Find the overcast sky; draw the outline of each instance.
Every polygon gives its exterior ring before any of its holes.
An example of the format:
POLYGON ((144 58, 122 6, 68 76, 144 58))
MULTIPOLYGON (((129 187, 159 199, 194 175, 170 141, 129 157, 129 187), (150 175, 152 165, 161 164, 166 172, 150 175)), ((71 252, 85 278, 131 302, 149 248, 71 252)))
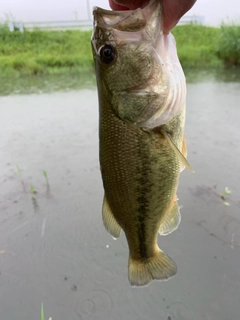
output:
MULTIPOLYGON (((35 21, 33 22, 47 21, 86 20, 91 16, 92 7, 95 5, 105 8, 109 8, 107 0, 0 0, 0 21, 6 20, 6 17, 14 17, 14 20, 26 22, 35 21)), ((197 2, 191 10, 186 15, 190 15, 194 14, 201 15, 205 17, 205 24, 212 25, 219 25, 222 20, 228 17, 231 19, 238 19, 240 24, 240 0, 197 0, 197 2)))

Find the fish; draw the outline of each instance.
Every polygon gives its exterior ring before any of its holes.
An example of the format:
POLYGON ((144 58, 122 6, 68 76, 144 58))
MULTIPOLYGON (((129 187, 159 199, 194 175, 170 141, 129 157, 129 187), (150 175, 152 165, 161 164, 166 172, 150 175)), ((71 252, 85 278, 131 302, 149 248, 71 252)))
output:
POLYGON ((158 234, 167 235, 177 229, 181 219, 176 192, 178 187, 180 172, 186 167, 192 170, 186 158, 187 154, 187 147, 184 133, 186 101, 186 83, 184 74, 178 58, 175 40, 171 33, 163 33, 160 27, 165 15, 160 1, 152 0, 147 6, 133 10, 123 11, 111 11, 94 6, 93 13, 94 21, 91 41, 98 91, 99 117, 99 153, 100 167, 104 191, 102 210, 103 223, 106 229, 114 239, 118 238, 123 230, 125 234, 129 249, 128 270, 128 279, 132 286, 146 286, 153 280, 167 280, 176 274, 177 267, 174 261, 158 247, 158 234))

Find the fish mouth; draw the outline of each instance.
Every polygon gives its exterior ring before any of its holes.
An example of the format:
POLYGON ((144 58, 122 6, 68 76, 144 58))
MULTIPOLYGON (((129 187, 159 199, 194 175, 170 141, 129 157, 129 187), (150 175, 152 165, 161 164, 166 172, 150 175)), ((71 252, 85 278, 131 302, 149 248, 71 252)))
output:
POLYGON ((94 23, 94 27, 111 28, 121 31, 131 31, 135 32, 141 30, 147 26, 149 22, 149 17, 151 17, 154 11, 158 11, 158 18, 156 24, 159 29, 159 20, 161 20, 161 15, 162 11, 160 2, 155 0, 151 0, 147 5, 142 8, 139 8, 131 10, 109 10, 98 7, 94 7, 93 9, 94 23))

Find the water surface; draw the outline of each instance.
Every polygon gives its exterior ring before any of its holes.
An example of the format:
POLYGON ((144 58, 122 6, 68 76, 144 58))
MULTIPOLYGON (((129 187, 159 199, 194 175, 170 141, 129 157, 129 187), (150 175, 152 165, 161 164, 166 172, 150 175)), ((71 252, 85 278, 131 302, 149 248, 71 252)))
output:
POLYGON ((186 132, 189 152, 188 159, 195 173, 185 170, 181 176, 178 195, 182 216, 182 221, 177 231, 166 237, 159 237, 160 247, 174 259, 178 266, 178 274, 168 282, 154 282, 149 286, 139 289, 129 287, 127 276, 128 250, 124 234, 116 241, 109 236, 102 225, 101 210, 103 192, 98 163, 98 122, 97 95, 95 85, 65 88, 49 80, 48 87, 60 86, 58 91, 41 89, 43 93, 38 93, 30 87, 17 91, 8 89, 4 94, 15 93, 0 97, 0 255, 0 301, 1 319, 22 320, 40 319, 40 303, 44 303, 46 317, 52 315, 53 320, 104 319, 208 320, 235 320, 239 318, 240 306, 240 189, 239 185, 240 165, 240 135, 239 130, 240 108, 240 82, 210 77, 188 84, 186 132), (220 196, 228 186, 232 192, 226 199, 227 205, 220 196))
MULTIPOLYGON (((77 90, 85 88, 89 88, 94 89, 96 85, 95 74, 92 72, 87 72, 83 73, 61 74, 54 74, 38 76, 24 76, 9 78, 4 78, 0 77, 0 96, 12 94, 37 94, 54 92, 58 91, 65 92, 72 90, 77 90)), ((186 77, 188 83, 213 82, 240 82, 240 69, 232 67, 234 68, 205 70, 205 69, 198 70, 189 68, 189 69, 184 70, 186 77)))

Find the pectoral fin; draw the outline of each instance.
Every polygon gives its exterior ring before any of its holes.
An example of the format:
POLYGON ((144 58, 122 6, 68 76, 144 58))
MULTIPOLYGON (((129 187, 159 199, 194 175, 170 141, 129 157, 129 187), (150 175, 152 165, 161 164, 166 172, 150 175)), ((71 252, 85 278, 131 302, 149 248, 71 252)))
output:
POLYGON ((182 144, 182 153, 185 158, 187 157, 187 146, 186 137, 184 136, 182 144))
POLYGON ((121 232, 121 228, 114 216, 107 200, 106 196, 104 195, 103 201, 102 212, 103 223, 106 229, 111 235, 114 239, 118 238, 119 237, 121 232))
POLYGON ((177 229, 179 224, 180 224, 181 218, 180 212, 179 209, 177 202, 175 202, 170 210, 171 211, 167 214, 166 214, 164 218, 161 222, 159 230, 159 234, 164 236, 176 230, 177 229))
MULTIPOLYGON (((187 157, 187 144, 185 136, 184 136, 182 144, 182 153, 185 158, 187 157)), ((181 173, 185 168, 185 166, 182 162, 181 169, 181 173)))
MULTIPOLYGON (((176 155, 183 165, 187 167, 187 168, 193 172, 195 172, 194 171, 190 165, 185 157, 175 144, 171 137, 169 133, 168 133, 162 128, 161 127, 161 132, 162 134, 166 139, 169 143, 171 147, 174 151, 176 155)), ((184 146, 183 147, 184 149, 184 146)))

